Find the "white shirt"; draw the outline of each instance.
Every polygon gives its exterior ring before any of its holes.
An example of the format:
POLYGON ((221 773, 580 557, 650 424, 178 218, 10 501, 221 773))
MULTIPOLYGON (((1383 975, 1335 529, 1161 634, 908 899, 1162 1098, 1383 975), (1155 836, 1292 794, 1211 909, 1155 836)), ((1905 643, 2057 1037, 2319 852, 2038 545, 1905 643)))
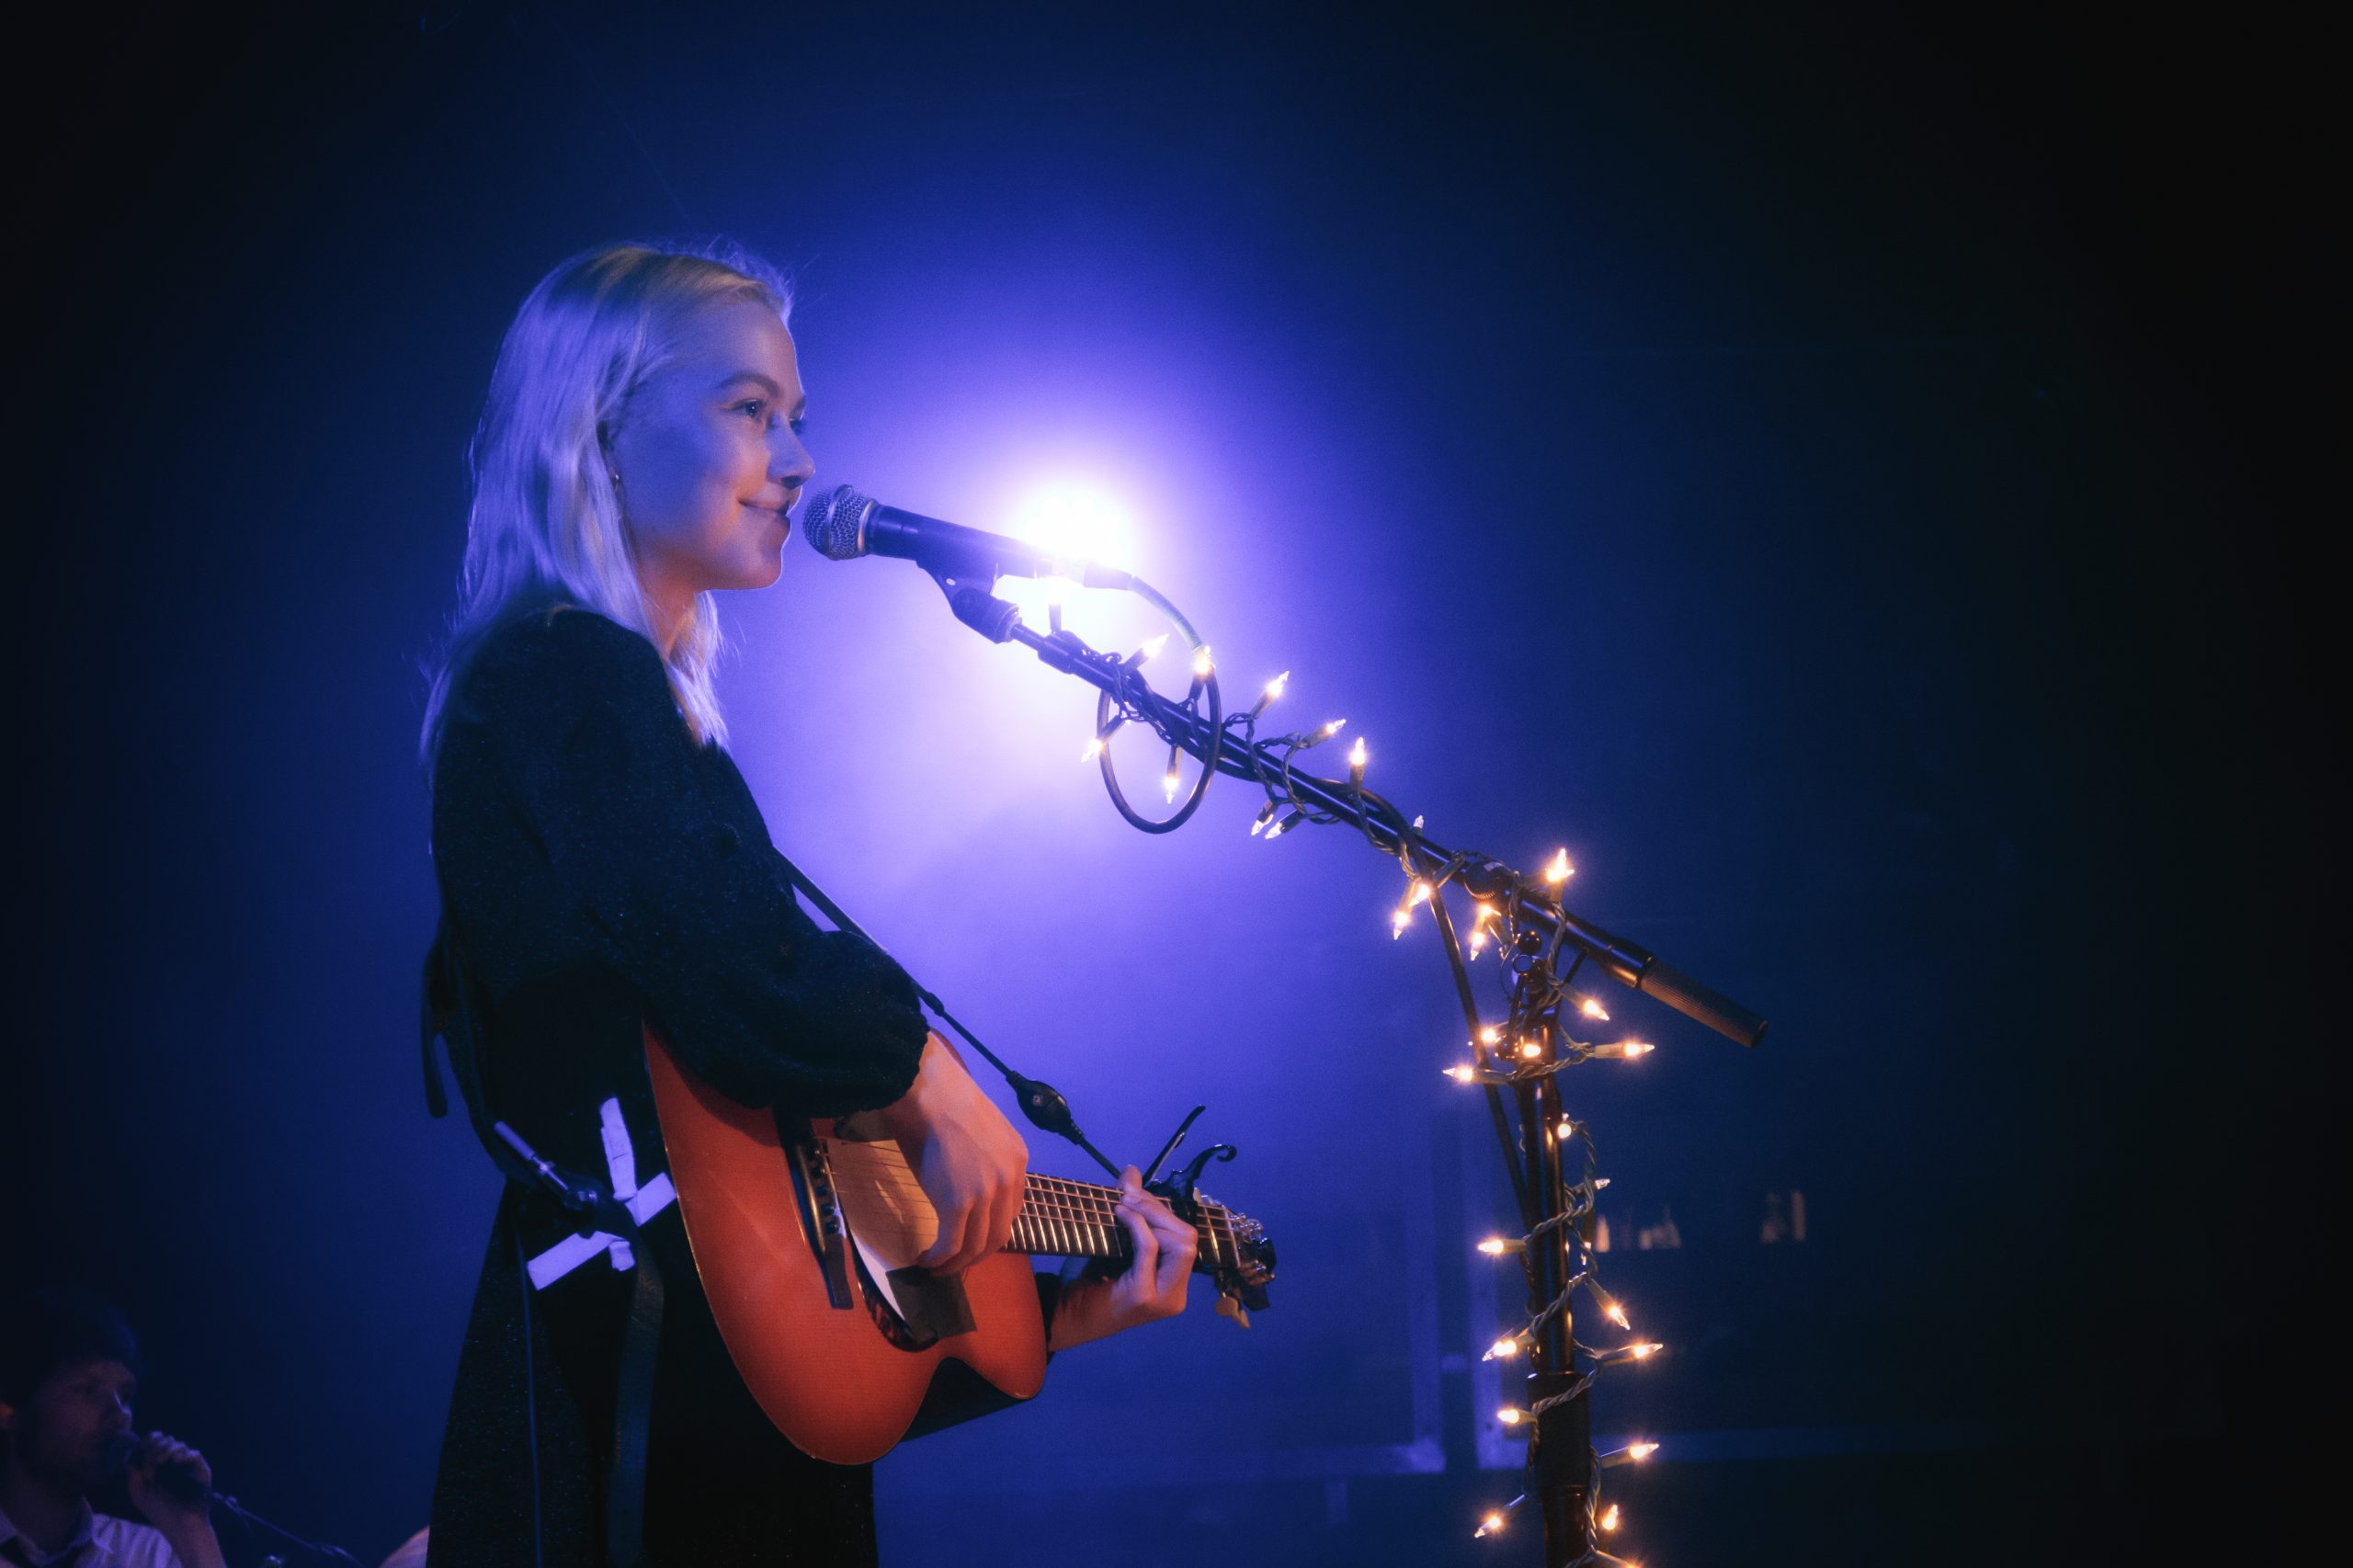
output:
POLYGON ((95 1513, 85 1504, 81 1521, 71 1540, 56 1553, 46 1555, 9 1520, 5 1512, 0 1512, 0 1564, 28 1564, 32 1568, 182 1568, 182 1564, 160 1531, 142 1524, 95 1513))

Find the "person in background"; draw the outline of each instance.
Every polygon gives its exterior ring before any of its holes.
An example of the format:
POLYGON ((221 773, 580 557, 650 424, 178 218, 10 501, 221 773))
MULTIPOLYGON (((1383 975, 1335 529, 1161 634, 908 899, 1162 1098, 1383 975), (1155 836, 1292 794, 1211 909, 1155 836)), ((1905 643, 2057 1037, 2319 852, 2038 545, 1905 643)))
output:
POLYGON ((131 1417, 141 1366, 136 1343, 119 1312, 86 1290, 41 1290, 18 1292, 0 1305, 0 1563, 12 1568, 226 1568, 205 1506, 179 1503, 156 1483, 159 1469, 180 1468, 209 1487, 211 1474, 200 1453, 159 1432, 137 1437, 131 1417), (147 1525, 95 1512, 89 1497, 123 1468, 129 1493, 147 1525))

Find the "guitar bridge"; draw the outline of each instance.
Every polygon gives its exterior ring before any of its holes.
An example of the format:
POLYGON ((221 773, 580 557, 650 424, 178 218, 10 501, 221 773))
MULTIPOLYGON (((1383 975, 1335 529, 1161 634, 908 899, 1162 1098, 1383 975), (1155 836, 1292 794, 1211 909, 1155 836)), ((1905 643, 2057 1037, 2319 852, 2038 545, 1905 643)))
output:
POLYGON ((803 1232, 819 1268, 832 1310, 848 1311, 855 1306, 847 1229, 828 1158, 822 1144, 804 1126, 796 1130, 779 1119, 779 1131, 790 1154, 790 1165, 803 1232))

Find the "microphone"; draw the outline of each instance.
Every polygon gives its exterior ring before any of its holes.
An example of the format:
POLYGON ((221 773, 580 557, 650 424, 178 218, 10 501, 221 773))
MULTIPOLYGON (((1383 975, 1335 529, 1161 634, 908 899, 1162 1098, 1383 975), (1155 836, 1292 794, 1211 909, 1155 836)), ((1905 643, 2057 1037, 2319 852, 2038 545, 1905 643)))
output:
MULTIPOLYGON (((159 1490, 174 1500, 190 1507, 206 1506, 219 1495, 197 1477, 195 1470, 183 1461, 164 1463, 156 1468, 153 1481, 159 1490)), ((101 1450, 102 1474, 109 1482, 124 1477, 145 1438, 140 1434, 126 1431, 108 1439, 101 1450)))
POLYGON ((842 485, 811 503, 803 516, 803 531, 813 549, 833 561, 875 554, 909 560, 936 575, 955 579, 994 578, 1004 575, 1069 577, 1093 587, 1126 589, 1134 585, 1132 574, 1080 560, 1061 558, 1029 543, 885 506, 850 486, 842 485))

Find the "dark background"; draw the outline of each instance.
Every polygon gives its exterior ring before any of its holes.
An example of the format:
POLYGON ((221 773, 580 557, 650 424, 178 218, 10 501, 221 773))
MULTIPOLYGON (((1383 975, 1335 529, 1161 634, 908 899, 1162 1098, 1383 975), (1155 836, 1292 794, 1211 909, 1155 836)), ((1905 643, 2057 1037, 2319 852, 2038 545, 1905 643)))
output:
MULTIPOLYGON (((1205 626, 1237 693, 1288 667, 1297 722, 1345 714, 1375 745, 1374 780, 1444 837, 1530 867, 1568 843, 1578 907, 1775 1020, 1754 1054, 1621 994, 1655 1056, 1578 1076, 1622 1239, 1673 1214, 1681 1246, 1611 1256, 1613 1284, 1674 1355, 1597 1392, 1597 1428, 1667 1439, 1654 1468, 1621 1481, 1630 1554, 1648 1562, 2138 1562, 2261 1551, 2312 1500, 2341 1380, 2318 1281, 2332 1247, 2329 912, 2340 845, 2319 771, 2344 725, 2325 653, 2341 422, 2319 46, 2283 23, 2035 8, 1944 15, 1694 6, 1012 8, 609 4, 112 12, 52 42, 11 24, 20 348, 8 384, 17 639, 5 1274, 96 1281, 131 1311, 154 1362, 143 1417, 197 1442, 247 1505, 374 1560, 419 1524, 494 1182, 462 1127, 426 1119, 415 1073, 413 975, 434 911, 415 727, 463 538, 463 447, 504 323, 547 265, 600 239, 724 231, 793 270, 820 476, 989 528, 1020 488, 1081 469, 1134 506, 1133 562, 1205 626), (1759 1244, 1767 1193, 1806 1194, 1807 1242, 1759 1244)), ((1167 841, 1123 830, 1074 756, 1087 723, 1075 688, 955 629, 911 572, 825 566, 794 548, 782 587, 730 609, 734 741, 779 840, 1119 1153, 1141 1154, 1197 1099, 1245 1153, 1220 1188, 1282 1241, 1276 1307, 1243 1339, 1206 1312, 1061 1360, 1040 1405, 903 1449, 881 1474, 892 1562, 1532 1562, 1529 1530, 1473 1547, 1469 1525, 1515 1478, 1478 1465, 1484 1180, 1479 1123, 1436 1074, 1460 1044, 1434 951, 1386 937, 1394 869, 1329 831, 1262 847, 1236 789, 1167 841)), ((1090 607, 1074 623, 1108 642, 1134 628, 1090 607)))

